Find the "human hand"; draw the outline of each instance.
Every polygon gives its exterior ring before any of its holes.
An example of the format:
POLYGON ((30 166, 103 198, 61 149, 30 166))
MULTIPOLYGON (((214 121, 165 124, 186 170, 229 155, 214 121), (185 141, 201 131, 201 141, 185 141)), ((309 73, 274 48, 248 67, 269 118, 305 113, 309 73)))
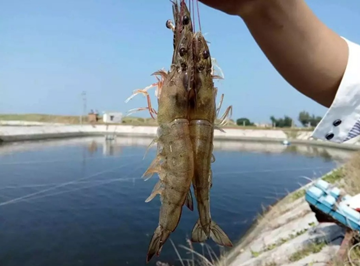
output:
POLYGON ((262 0, 198 0, 204 4, 221 11, 231 15, 238 15, 240 16, 246 12, 247 12, 256 4, 254 3, 262 2, 262 0))

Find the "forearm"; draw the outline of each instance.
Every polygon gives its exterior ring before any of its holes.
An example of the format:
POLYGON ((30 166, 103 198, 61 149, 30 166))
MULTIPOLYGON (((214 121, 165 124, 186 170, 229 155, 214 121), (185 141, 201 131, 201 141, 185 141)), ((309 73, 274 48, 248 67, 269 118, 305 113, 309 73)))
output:
POLYGON ((303 0, 251 0, 252 7, 242 10, 241 16, 258 44, 273 65, 286 80, 300 92, 325 106, 329 107, 333 101, 347 64, 348 56, 348 47, 345 41, 337 34, 331 30, 318 19, 303 0))

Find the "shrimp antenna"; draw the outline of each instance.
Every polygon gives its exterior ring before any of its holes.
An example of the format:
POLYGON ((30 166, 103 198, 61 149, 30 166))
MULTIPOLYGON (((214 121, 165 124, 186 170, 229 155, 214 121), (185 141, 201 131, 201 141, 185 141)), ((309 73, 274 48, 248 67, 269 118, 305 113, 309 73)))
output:
POLYGON ((199 1, 198 0, 194 0, 196 1, 197 9, 197 13, 198 17, 199 29, 201 33, 201 27, 200 16, 199 5, 199 1))

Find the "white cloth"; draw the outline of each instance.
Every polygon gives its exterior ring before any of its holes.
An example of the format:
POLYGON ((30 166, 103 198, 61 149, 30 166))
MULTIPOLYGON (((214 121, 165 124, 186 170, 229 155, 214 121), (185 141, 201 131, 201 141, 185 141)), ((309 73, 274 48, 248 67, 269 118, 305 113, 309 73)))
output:
POLYGON ((351 208, 356 210, 360 209, 360 194, 358 194, 345 201, 344 202, 345 204, 351 208))
POLYGON ((342 80, 334 100, 331 106, 312 134, 313 138, 334 142, 341 143, 360 135, 360 45, 354 43, 344 38, 343 39, 347 42, 349 49, 349 54, 347 66, 342 80))

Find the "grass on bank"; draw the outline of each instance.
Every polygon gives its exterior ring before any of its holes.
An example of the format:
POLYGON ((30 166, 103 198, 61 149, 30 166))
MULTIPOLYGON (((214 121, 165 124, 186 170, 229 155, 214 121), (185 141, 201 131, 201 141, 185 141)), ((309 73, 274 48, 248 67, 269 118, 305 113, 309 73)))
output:
POLYGON ((301 189, 295 192, 290 195, 290 201, 295 201, 300 198, 304 197, 306 192, 305 189, 301 189))
POLYGON ((289 259, 290 262, 295 262, 300 260, 312 254, 315 254, 320 252, 327 244, 323 241, 317 243, 316 242, 310 243, 307 245, 302 249, 297 251, 290 256, 289 259))
POLYGON ((338 182, 342 179, 343 179, 344 175, 344 170, 341 166, 341 168, 336 169, 330 173, 323 177, 323 180, 328 182, 329 183, 334 184, 338 182))
MULTIPOLYGON (((356 244, 348 251, 348 256, 349 264, 347 265, 360 265, 360 248, 359 244, 360 243, 356 244), (351 264, 350 262, 351 260, 351 264)), ((333 265, 336 266, 340 266, 340 264, 338 265, 333 265)))
POLYGON ((258 251, 251 250, 251 254, 253 258, 260 256, 262 253, 267 252, 273 250, 278 247, 279 247, 285 243, 294 239, 295 238, 304 234, 309 230, 307 229, 303 229, 294 233, 289 234, 289 236, 288 237, 279 239, 278 241, 268 245, 263 248, 262 250, 258 251))
MULTIPOLYGON (((223 254, 221 252, 220 256, 217 256, 213 249, 209 245, 205 243, 201 244, 202 248, 201 254, 194 249, 192 242, 188 239, 186 241, 189 246, 179 245, 179 248, 186 251, 188 256, 187 258, 181 256, 178 249, 170 238, 170 241, 177 255, 178 259, 180 263, 179 265, 186 266, 227 266, 226 264, 221 263, 223 254)), ((168 263, 164 262, 157 261, 156 266, 175 266, 168 263)))
POLYGON ((355 195, 360 193, 360 153, 356 153, 351 159, 343 168, 341 174, 342 172, 343 178, 339 182, 341 181, 340 185, 347 193, 351 195, 355 195))
MULTIPOLYGON (((76 124, 80 123, 80 116, 58 115, 36 114, 0 114, 0 121, 19 121, 36 122, 53 123, 76 124)), ((296 136, 298 131, 312 131, 312 128, 267 128, 252 126, 237 126, 234 121, 235 120, 230 120, 226 126, 223 127, 230 128, 252 129, 261 130, 267 130, 271 129, 278 130, 284 130, 288 136, 296 136)), ((156 120, 149 118, 144 118, 131 116, 123 117, 122 124, 133 125, 140 125, 157 126, 156 120)), ((88 123, 88 117, 84 116, 82 119, 83 123, 88 123)), ((104 124, 101 120, 95 124, 104 124)), ((216 122, 217 124, 221 121, 217 120, 216 122)))

